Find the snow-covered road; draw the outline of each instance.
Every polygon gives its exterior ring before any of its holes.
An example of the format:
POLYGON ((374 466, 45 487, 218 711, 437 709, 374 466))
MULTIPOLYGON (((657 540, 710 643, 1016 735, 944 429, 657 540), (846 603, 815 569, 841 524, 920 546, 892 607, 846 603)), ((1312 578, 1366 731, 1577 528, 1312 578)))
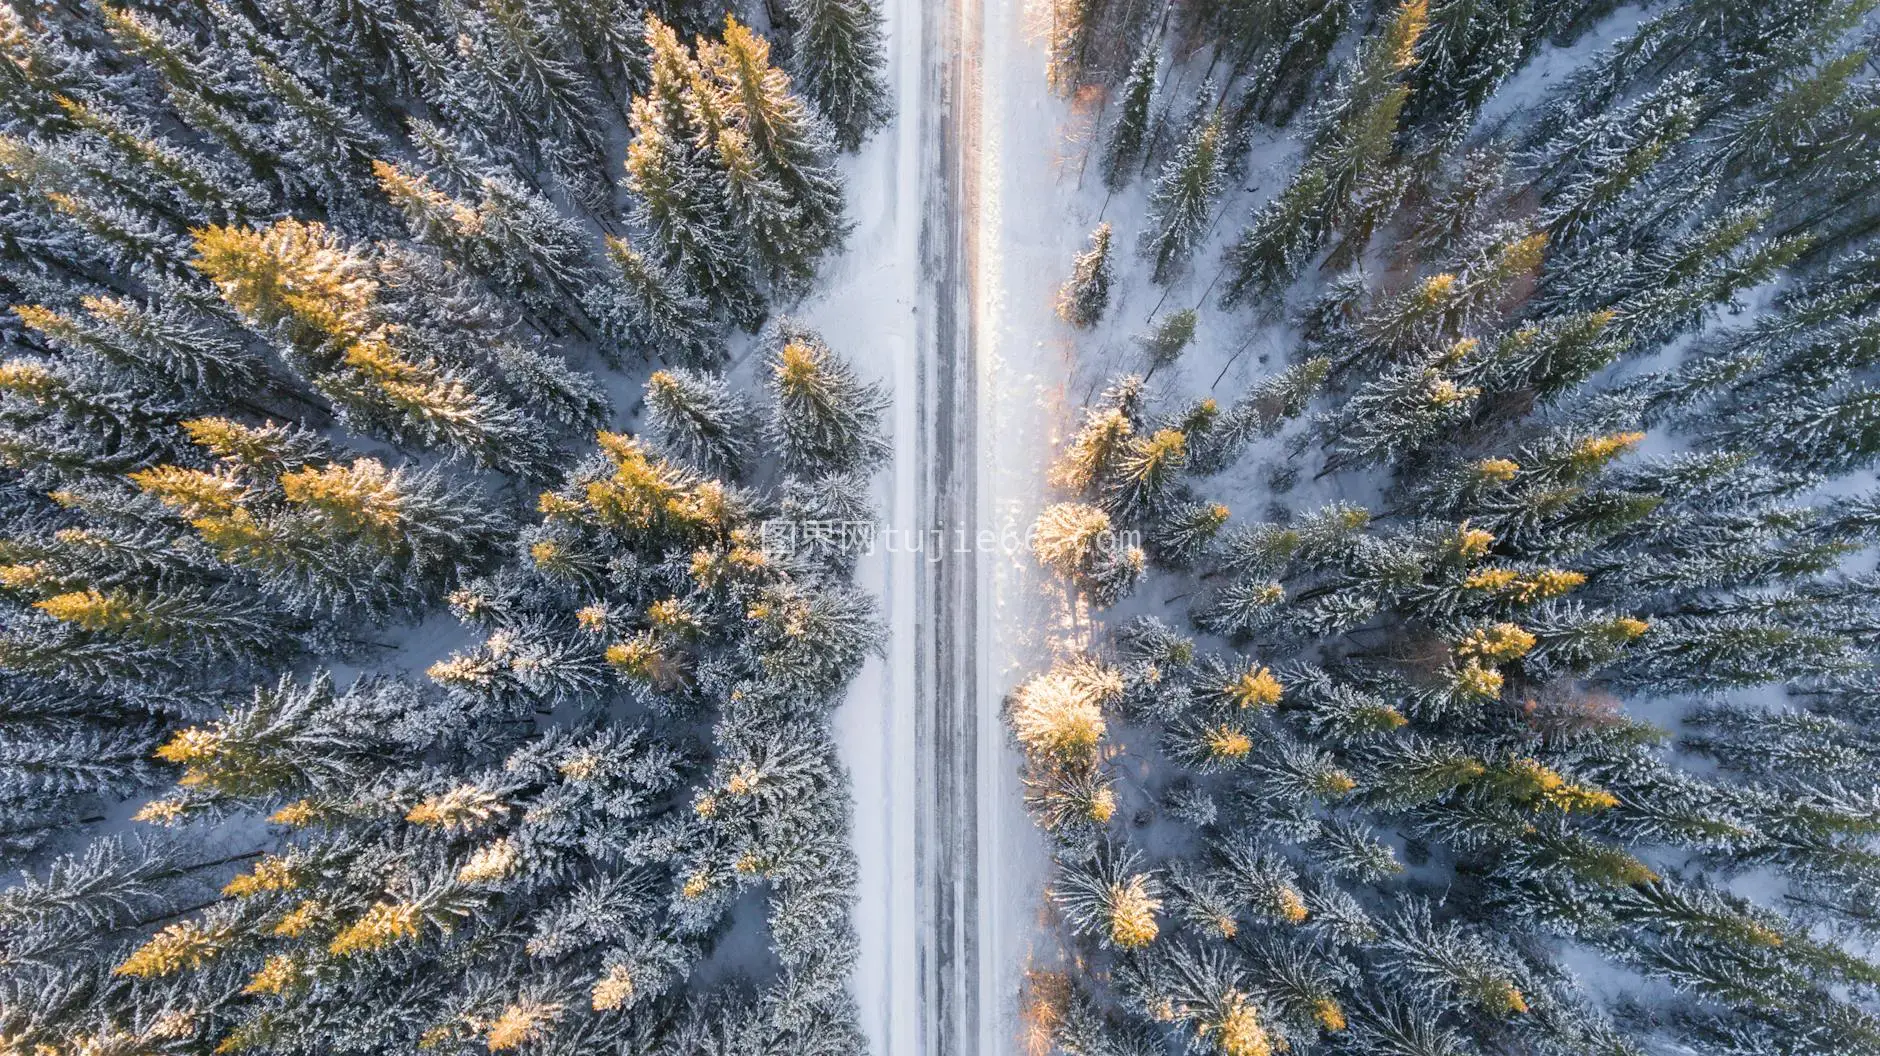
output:
POLYGON ((972 0, 922 6, 923 87, 918 118, 923 148, 924 203, 920 244, 923 298, 919 348, 928 384, 923 435, 926 448, 918 527, 934 531, 921 558, 921 588, 913 627, 921 677, 915 703, 919 794, 915 821, 917 886, 920 902, 921 1052, 938 1056, 969 1056, 980 1051, 982 978, 980 838, 981 741, 979 571, 982 556, 975 549, 979 515, 979 449, 976 249, 979 140, 978 8, 972 0))
POLYGON ((1050 145, 1064 108, 1043 87, 1041 54, 1024 39, 1022 0, 884 0, 898 117, 862 151, 850 172, 856 229, 820 296, 799 313, 841 351, 893 386, 895 455, 877 493, 888 534, 858 576, 881 600, 891 633, 886 655, 866 668, 837 717, 837 734, 856 792, 855 842, 862 872, 856 921, 863 949, 855 989, 873 1053, 966 1056, 1010 1052, 1016 1047, 1018 986, 1039 927, 1045 853, 1024 815, 1017 757, 999 721, 999 702, 1021 667, 1034 661, 1049 631, 1026 556, 1011 547, 1030 524, 1043 493, 1042 471, 1069 363, 1041 335, 1052 333, 1047 274, 1062 265, 1036 255, 1056 252, 1055 207, 1008 224, 1001 195, 1012 180, 1047 197, 1054 193, 1050 145), (1006 276, 1014 261, 1026 270, 1016 281, 1006 276))

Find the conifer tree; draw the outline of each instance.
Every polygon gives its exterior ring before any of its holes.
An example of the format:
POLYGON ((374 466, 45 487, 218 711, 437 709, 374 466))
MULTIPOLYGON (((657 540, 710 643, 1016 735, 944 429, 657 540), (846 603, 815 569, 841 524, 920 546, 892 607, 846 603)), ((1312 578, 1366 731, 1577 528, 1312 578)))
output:
POLYGON ((1091 234, 1089 240, 1090 247, 1074 259, 1072 276, 1059 291, 1057 309, 1059 316, 1074 327, 1088 329, 1100 321, 1108 306, 1114 267, 1110 259, 1111 225, 1102 222, 1091 234))
POLYGON ((1172 511, 1155 525, 1150 536, 1152 551, 1159 562, 1177 567, 1189 564, 1208 548, 1229 515, 1227 507, 1216 503, 1195 502, 1186 504, 1172 511))
POLYGON ((1135 425, 1121 409, 1110 409, 1088 411, 1085 423, 1051 469, 1052 482, 1078 493, 1091 494, 1109 475, 1122 453, 1125 443, 1135 430, 1135 425))
POLYGON ((1453 927, 1438 927, 1414 910, 1394 920, 1384 922, 1379 943, 1386 952, 1383 963, 1389 977, 1403 980, 1411 992, 1431 997, 1464 1002, 1491 1016, 1512 1016, 1529 1012, 1529 1005, 1514 973, 1488 944, 1453 927))
POLYGON ((56 99, 76 127, 91 135, 82 138, 98 144, 111 161, 78 161, 81 167, 119 193, 179 219, 205 219, 215 222, 238 222, 253 219, 266 208, 266 192, 196 152, 180 148, 142 123, 104 104, 86 103, 61 95, 56 99))
POLYGON ((404 215, 414 237, 446 251, 470 267, 491 277, 526 303, 541 310, 572 299, 572 292, 586 281, 587 245, 580 230, 550 203, 506 177, 491 175, 480 178, 478 202, 458 201, 430 187, 426 179, 375 159, 372 168, 380 187, 404 215))
POLYGON ((120 638, 175 650, 181 656, 203 660, 237 660, 262 654, 283 645, 282 628, 274 624, 265 608, 232 596, 191 590, 158 591, 104 590, 94 588, 64 592, 33 603, 36 609, 60 623, 84 633, 109 640, 120 638))
POLYGON ((643 355, 662 355, 669 351, 681 363, 696 367, 713 366, 722 355, 720 337, 708 320, 709 313, 700 297, 685 289, 680 282, 625 240, 609 237, 606 243, 610 265, 607 279, 590 294, 597 314, 614 337, 641 345, 643 355))
MULTIPOLYGON (((722 94, 723 119, 732 127, 718 134, 720 159, 726 157, 726 132, 740 132, 730 143, 747 143, 757 178, 776 182, 779 200, 789 202, 788 224, 778 224, 781 237, 769 243, 755 233, 758 253, 776 282, 799 283, 806 279, 818 257, 839 245, 847 230, 842 217, 842 185, 829 160, 832 149, 826 128, 790 90, 789 77, 769 64, 769 42, 736 20, 727 17, 722 44, 702 43, 699 58, 722 94)), ((739 208, 734 174, 734 217, 754 230, 766 224, 762 212, 739 208)), ((745 201, 753 206, 762 199, 746 197, 745 201)))
POLYGON ((225 328, 216 325, 212 318, 184 303, 165 301, 141 305, 127 298, 93 297, 82 298, 83 314, 64 314, 39 306, 15 305, 14 314, 54 343, 157 378, 174 385, 199 388, 213 394, 231 396, 261 387, 267 372, 258 359, 225 328))
POLYGON ((253 429, 227 420, 199 419, 186 424, 195 442, 220 458, 227 469, 215 473, 164 465, 132 474, 132 483, 182 516, 218 559, 258 575, 267 589, 295 607, 317 611, 356 608, 375 615, 451 586, 487 558, 507 524, 500 514, 479 509, 479 493, 430 472, 407 473, 364 458, 345 465, 328 462, 316 440, 281 429, 253 429))
POLYGON ((1132 521, 1161 511, 1174 496, 1179 485, 1179 474, 1188 456, 1188 435, 1180 429, 1161 429, 1148 436, 1137 436, 1125 443, 1105 497, 1109 507, 1125 520, 1132 521))
POLYGON ((856 150, 867 136, 888 121, 892 108, 883 76, 885 63, 881 14, 871 0, 789 0, 788 9, 794 21, 792 67, 802 91, 831 126, 838 146, 845 150, 856 150))
POLYGON ((652 428, 671 453, 702 471, 735 478, 750 455, 750 438, 746 430, 754 415, 730 390, 721 378, 681 369, 655 372, 647 384, 646 396, 652 428))
MULTIPOLYGON (((692 115, 695 86, 705 74, 671 29, 649 15, 646 36, 651 55, 652 72, 648 95, 634 100, 631 123, 634 137, 626 161, 628 185, 636 197, 637 218, 659 248, 659 264, 675 270, 731 322, 748 327, 756 320, 758 298, 748 250, 733 229, 729 192, 709 142, 718 129, 701 126, 692 115)), ((708 89, 700 101, 714 103, 715 95, 708 89)))
POLYGON ((1142 254, 1153 263, 1152 279, 1159 284, 1170 283, 1187 261, 1209 225, 1210 211, 1220 191, 1229 148, 1220 113, 1199 115, 1180 145, 1165 165, 1150 201, 1149 223, 1142 240, 1142 254))
POLYGON ((266 60, 256 60, 255 70, 262 87, 279 107, 282 115, 267 126, 270 136, 278 141, 279 169, 283 182, 291 191, 311 195, 326 205, 329 214, 335 217, 357 217, 369 224, 374 215, 369 207, 363 207, 356 189, 368 171, 370 159, 384 154, 386 144, 366 118, 290 70, 266 60))
POLYGON ((1426 114, 1467 113, 1479 107, 1522 60, 1531 13, 1526 5, 1488 0, 1438 0, 1430 5, 1427 31, 1418 44, 1424 56, 1417 72, 1419 97, 1412 106, 1426 114))
POLYGON ((1692 132, 1698 108, 1693 92, 1693 78, 1673 78, 1645 98, 1613 114, 1604 115, 1564 132, 1540 152, 1538 168, 1553 181, 1554 192, 1541 216, 1551 237, 1564 241, 1577 236, 1591 224, 1598 211, 1611 204, 1648 174, 1666 152, 1692 132))
POLYGON ((1409 453, 1436 438, 1443 430, 1465 421, 1481 391, 1478 386, 1459 384, 1455 379, 1479 347, 1467 339, 1427 362, 1409 365, 1387 372, 1351 398, 1337 419, 1325 422, 1327 438, 1336 453, 1328 462, 1328 468, 1379 461, 1409 453))
POLYGON ((505 400, 473 370, 411 355, 398 346, 399 332, 383 318, 379 283, 367 259, 343 244, 323 224, 280 221, 264 231, 211 228, 198 232, 196 268, 216 284, 225 301, 257 329, 278 339, 293 365, 358 424, 492 465, 526 473, 539 470, 548 454, 548 438, 541 424, 505 400))
POLYGON ((825 346, 818 335, 787 322, 778 326, 768 367, 773 407, 769 435, 779 446, 785 465, 818 473, 868 469, 885 456, 888 447, 880 429, 889 398, 880 385, 862 382, 850 367, 825 346))
MULTIPOLYGON (((1249 45, 1240 52, 1252 73, 1242 99, 1242 108, 1279 127, 1288 125, 1302 106, 1337 42, 1344 34, 1353 16, 1351 5, 1333 0, 1295 0, 1281 5, 1277 18, 1243 17, 1240 34, 1249 45), (1266 29, 1272 25, 1287 27, 1284 35, 1266 29)), ((1258 5, 1243 5, 1257 13, 1258 5)))
POLYGON ((564 38, 572 38, 584 62, 585 68, 605 86, 617 106, 623 105, 630 95, 631 88, 644 83, 647 72, 647 59, 639 9, 643 6, 632 0, 549 0, 556 28, 564 38))
POLYGON ((1259 383, 1233 403, 1207 441, 1191 454, 1190 465, 1196 472, 1207 473, 1224 469, 1254 437, 1272 436, 1288 421, 1301 415, 1327 378, 1331 365, 1326 358, 1309 359, 1259 383))
POLYGON ((1122 87, 1118 116, 1111 128, 1102 158, 1102 168, 1105 186, 1112 192, 1123 190, 1135 175, 1149 137, 1158 72, 1160 38, 1149 38, 1144 41, 1122 87))
POLYGON ((1181 309, 1160 319, 1153 328, 1142 336, 1141 343, 1149 364, 1149 374, 1162 367, 1172 365, 1194 341, 1199 314, 1193 309, 1181 309))
POLYGON ((1064 885, 1057 895, 1059 904, 1078 929, 1098 936, 1100 942, 1125 950, 1142 949, 1155 941, 1160 930, 1156 917, 1163 905, 1157 876, 1141 869, 1143 861, 1129 849, 1106 846, 1091 858, 1064 874, 1064 885))
MULTIPOLYGON (((1874 416, 1880 409, 1880 394, 1863 387, 1817 394, 1796 394, 1786 405, 1771 407, 1753 420, 1757 445, 1773 445, 1789 464, 1808 473, 1838 474, 1867 464, 1875 454, 1880 454, 1880 420, 1874 416)), ((1723 427, 1726 437, 1748 441, 1751 422, 1723 427)))
POLYGON ((1263 300, 1283 290, 1298 276, 1323 236, 1323 225, 1331 218, 1325 214, 1326 172, 1309 165, 1276 197, 1260 209, 1250 225, 1227 251, 1224 265, 1229 277, 1222 294, 1222 305, 1230 307, 1246 302, 1263 300))
POLYGON ((2 101, 11 120, 48 131, 61 130, 67 122, 57 99, 81 97, 98 86, 95 59, 70 47, 55 34, 37 32, 25 16, 10 8, 0 14, 0 41, 13 68, 5 78, 2 101))

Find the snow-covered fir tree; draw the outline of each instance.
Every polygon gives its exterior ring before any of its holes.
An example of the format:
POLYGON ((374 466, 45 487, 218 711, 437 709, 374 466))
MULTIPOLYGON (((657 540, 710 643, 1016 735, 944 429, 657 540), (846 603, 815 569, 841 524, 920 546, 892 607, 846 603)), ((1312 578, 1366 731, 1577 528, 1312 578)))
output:
POLYGON ((882 17, 872 0, 786 0, 793 23, 792 40, 794 48, 792 64, 802 94, 815 104, 831 125, 838 145, 853 151, 867 135, 887 121, 891 111, 886 77, 882 17))
POLYGON ((1145 259, 1118 262, 1114 288, 1171 287, 1144 320, 1074 338, 1081 362, 1141 373, 1106 379, 1082 365, 1068 388, 1091 394, 1061 440, 1030 539, 1032 558, 1073 596, 1077 650, 1021 679, 1005 701, 1034 817, 1052 843, 1062 971, 1031 986, 1032 1020, 1062 1053, 1437 1053, 1880 1052, 1871 978, 1872 801, 1872 527, 1864 479, 1876 463, 1872 174, 1852 175, 1845 114, 1872 101, 1868 5, 1806 2, 1724 14, 1704 3, 1661 3, 1636 22, 1603 3, 1277 2, 1180 4, 1147 36, 1093 44, 1117 4, 1056 4, 1048 83, 1059 91, 1104 86, 1096 200, 1119 235, 1134 229, 1145 259), (1105 545, 1134 532, 1143 566, 1126 572, 1105 545), (1160 169, 1143 210, 1127 186, 1143 167, 1160 169), (1193 108, 1158 99, 1215 77, 1193 108), (1134 330, 1139 357, 1119 367, 1115 344, 1134 330))
POLYGON ((880 10, 868 0, 793 4, 797 85, 770 61, 770 41, 715 2, 696 0, 256 0, 234 4, 0 4, 0 292, 0 711, 0 850, 13 874, 0 889, 0 1048, 29 1052, 689 1051, 723 1037, 738 1051, 859 1053, 847 794, 826 716, 880 636, 872 600, 849 582, 857 554, 805 531, 778 538, 770 522, 867 519, 883 400, 816 337, 795 373, 741 391, 719 374, 732 326, 759 327, 777 299, 799 296, 848 230, 834 144, 853 149, 888 119, 880 10), (753 969, 729 978, 711 962, 729 955, 753 969))
POLYGON ((1072 276, 1059 291, 1058 313, 1066 322, 1081 329, 1088 329, 1100 321, 1109 305, 1114 268, 1111 258, 1112 226, 1103 222, 1091 233, 1088 248, 1074 259, 1072 276))

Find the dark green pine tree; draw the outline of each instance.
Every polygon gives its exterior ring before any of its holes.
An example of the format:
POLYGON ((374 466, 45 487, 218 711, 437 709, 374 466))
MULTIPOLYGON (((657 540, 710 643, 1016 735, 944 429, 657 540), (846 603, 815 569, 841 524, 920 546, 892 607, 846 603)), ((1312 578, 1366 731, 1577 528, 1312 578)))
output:
POLYGON ((1353 17, 1353 6, 1341 0, 1285 0, 1274 15, 1260 10, 1261 4, 1247 4, 1253 17, 1244 21, 1253 24, 1243 31, 1253 49, 1243 50, 1250 72, 1241 101, 1242 112, 1279 127, 1287 127, 1306 102, 1314 84, 1320 77, 1336 43, 1343 37, 1353 17), (1284 33, 1271 31, 1268 27, 1284 27, 1284 33))
POLYGON ((1171 313, 1160 319, 1138 339, 1150 368, 1145 377, 1152 375, 1157 369, 1174 364, 1195 340, 1199 317, 1195 309, 1183 309, 1171 313))
POLYGON ((641 15, 647 6, 637 0, 548 0, 557 31, 565 38, 571 39, 582 58, 585 68, 605 86, 614 102, 625 114, 625 104, 634 88, 646 83, 648 62, 641 15))
MULTIPOLYGON (((1186 265, 1196 246, 1209 228, 1212 207, 1222 188, 1229 152, 1224 123, 1218 111, 1199 113, 1180 145, 1164 167, 1151 198, 1147 223, 1141 242, 1142 255, 1153 263, 1152 281, 1167 285, 1186 265)), ((1200 97, 1210 101, 1213 94, 1210 88, 1204 88, 1200 97)))
POLYGON ((1477 110, 1524 59, 1530 21, 1536 16, 1526 0, 1431 0, 1428 11, 1428 28, 1418 44, 1422 57, 1416 71, 1410 109, 1413 114, 1430 121, 1451 120, 1477 110))
POLYGON ((1112 192, 1120 191, 1131 182, 1140 166, 1143 153, 1149 142, 1157 82, 1161 42, 1158 36, 1145 40, 1122 87, 1118 115, 1110 130, 1101 160, 1104 184, 1112 192))
POLYGON ((660 443, 670 454, 706 473, 732 478, 739 476, 751 453, 749 426, 755 415, 720 377, 682 369, 656 371, 647 382, 646 395, 650 427, 660 443))
POLYGON ((693 107, 698 114, 720 106, 726 128, 719 130, 708 117, 707 132, 717 136, 720 164, 730 171, 726 154, 748 144, 748 174, 740 179, 733 172, 732 205, 734 219, 745 228, 773 282, 797 289, 811 277, 816 260, 838 248, 846 233, 841 180, 833 166, 833 147, 825 124, 791 93, 787 75, 770 65, 768 40, 732 19, 727 19, 722 44, 701 43, 699 60, 718 87, 718 99, 708 101, 705 89, 695 89, 693 107), (739 189, 766 182, 775 183, 775 193, 752 195, 739 189), (785 210, 763 208, 765 199, 774 201, 785 210))
POLYGON ((813 103, 832 128, 837 145, 845 150, 856 150, 868 135, 889 121, 893 109, 884 77, 886 61, 880 12, 873 0, 787 0, 786 7, 793 21, 791 66, 800 91, 813 103))
POLYGON ((1074 258, 1072 276, 1059 291, 1056 311, 1064 321, 1080 329, 1087 329, 1098 324, 1108 307, 1114 271, 1111 255, 1112 227, 1107 222, 1098 225, 1089 238, 1089 248, 1074 258))
POLYGON ((759 317, 761 301, 747 244, 733 226, 731 196, 712 144, 719 128, 701 125, 699 117, 722 120, 714 89, 695 90, 704 80, 704 71, 669 27, 649 17, 647 32, 652 68, 649 94, 634 101, 631 125, 634 135, 625 164, 640 223, 651 235, 661 266, 672 270, 727 320, 739 326, 754 326, 759 317))
POLYGON ((1262 207, 1246 230, 1226 252, 1223 264, 1227 278, 1221 297, 1223 306, 1257 303, 1279 294, 1297 278, 1324 237, 1324 226, 1328 218, 1324 215, 1325 173, 1316 167, 1307 167, 1272 200, 1262 207))
POLYGON ((1790 392, 1739 423, 1720 423, 1714 428, 1724 441, 1751 451, 1773 450, 1787 466, 1810 474, 1839 475, 1871 464, 1880 453, 1880 390, 1865 385, 1822 392, 1790 392))
POLYGON ((813 333, 787 321, 778 326, 768 367, 768 385, 773 403, 769 434, 786 466, 813 474, 872 469, 889 450, 881 429, 889 397, 879 385, 864 382, 813 333))
POLYGON ((688 291, 681 282, 624 239, 609 237, 606 241, 609 269, 588 295, 589 311, 599 319, 610 337, 633 346, 645 358, 672 357, 681 363, 696 367, 714 366, 723 356, 723 341, 702 298, 688 291))

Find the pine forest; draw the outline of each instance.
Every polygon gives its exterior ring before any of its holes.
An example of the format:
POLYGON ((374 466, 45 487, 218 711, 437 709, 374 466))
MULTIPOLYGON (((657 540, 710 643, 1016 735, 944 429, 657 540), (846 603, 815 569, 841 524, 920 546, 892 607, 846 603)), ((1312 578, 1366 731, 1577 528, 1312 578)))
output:
POLYGON ((85 2, 0 5, 0 183, 7 356, 1 368, 0 848, 25 874, 0 892, 0 1052, 20 1054, 519 1052, 853 1053, 862 1047, 846 985, 853 956, 848 798, 825 716, 879 632, 873 600, 851 584, 852 552, 758 537, 765 522, 861 515, 883 447, 879 392, 817 334, 779 315, 847 232, 837 159, 884 120, 877 15, 863 3, 791 4, 792 78, 763 34, 711 3, 610 0, 243 0, 119 5, 85 2), (737 387, 726 381, 728 336, 754 356, 737 387))
POLYGON ((1228 0, 1171 4, 1059 0, 1052 8, 1049 79, 1058 94, 1103 102, 1084 177, 1109 191, 1107 217, 1063 270, 1062 321, 1127 346, 1064 428, 1031 547, 1088 614, 1089 640, 1037 666, 1007 699, 1009 727, 1026 752, 1028 809, 1053 843, 1052 901, 1076 955, 1072 971, 1033 975, 1034 1032, 1073 1056, 1335 1054, 1380 1056, 1880 1053, 1880 882, 1874 554, 1880 441, 1880 220, 1871 1, 1615 4, 1598 0, 1228 0), (1229 356, 1269 351, 1255 383, 1221 390, 1209 354, 1197 309, 1229 356), (1152 317, 1105 318, 1124 275, 1162 299, 1152 317))
POLYGON ((1880 0, 0 0, 0 1056, 382 1056, 1880 1056, 1880 0))

